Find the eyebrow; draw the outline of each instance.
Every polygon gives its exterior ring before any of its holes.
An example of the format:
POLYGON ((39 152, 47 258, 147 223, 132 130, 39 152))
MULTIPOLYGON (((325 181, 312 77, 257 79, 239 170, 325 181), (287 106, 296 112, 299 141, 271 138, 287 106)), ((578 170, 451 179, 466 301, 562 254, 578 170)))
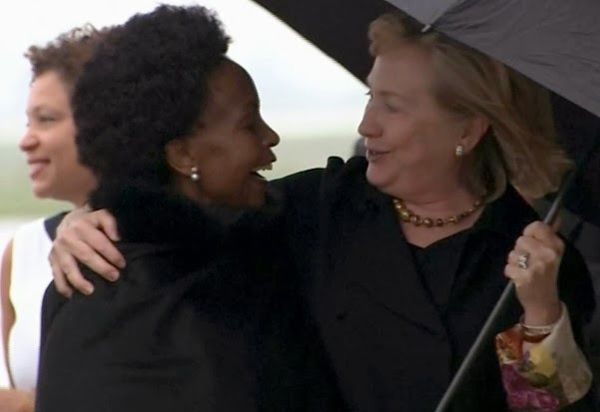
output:
MULTIPOLYGON (((405 94, 402 94, 394 91, 386 90, 379 90, 381 91, 377 91, 377 93, 384 96, 385 97, 397 97, 403 100, 408 101, 414 101, 414 99, 410 97, 405 94)), ((365 80, 365 82, 371 91, 372 91, 372 87, 368 76, 365 80)))
POLYGON ((401 101, 405 104, 415 104, 417 100, 413 97, 405 94, 401 94, 396 92, 384 90, 382 91, 378 91, 375 93, 385 98, 395 98, 400 100, 401 101))
MULTIPOLYGON (((48 110, 48 108, 46 105, 42 104, 41 105, 37 105, 30 109, 26 109, 25 113, 27 114, 31 113, 32 114, 37 113, 44 110, 48 110)), ((55 110, 51 108, 50 108, 50 110, 55 110)))

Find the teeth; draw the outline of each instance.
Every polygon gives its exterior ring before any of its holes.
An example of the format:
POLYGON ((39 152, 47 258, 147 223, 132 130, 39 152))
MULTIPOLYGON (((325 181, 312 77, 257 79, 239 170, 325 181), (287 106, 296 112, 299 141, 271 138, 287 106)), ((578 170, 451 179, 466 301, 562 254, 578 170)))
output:
POLYGON ((255 172, 264 171, 268 171, 273 169, 273 164, 271 163, 268 164, 263 166, 260 166, 254 169, 253 171, 255 172))

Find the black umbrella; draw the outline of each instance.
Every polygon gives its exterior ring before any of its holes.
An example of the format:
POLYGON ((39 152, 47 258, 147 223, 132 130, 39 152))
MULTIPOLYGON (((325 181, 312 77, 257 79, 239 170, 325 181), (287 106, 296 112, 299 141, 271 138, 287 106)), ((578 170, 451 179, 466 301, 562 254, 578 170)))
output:
MULTIPOLYGON (((368 55, 366 35, 369 22, 382 13, 393 9, 390 3, 423 23, 425 28, 431 27, 510 66, 551 91, 557 129, 562 142, 577 164, 577 173, 571 173, 563 184, 545 220, 550 223, 554 218, 564 197, 567 207, 588 221, 600 226, 600 24, 600 1, 595 0, 322 0, 254 0, 297 31, 361 80, 365 79, 372 62, 368 55)), ((447 408, 470 367, 474 363, 483 347, 493 338, 497 316, 504 311, 514 292, 514 286, 511 281, 500 298, 436 410, 440 412, 447 408)))

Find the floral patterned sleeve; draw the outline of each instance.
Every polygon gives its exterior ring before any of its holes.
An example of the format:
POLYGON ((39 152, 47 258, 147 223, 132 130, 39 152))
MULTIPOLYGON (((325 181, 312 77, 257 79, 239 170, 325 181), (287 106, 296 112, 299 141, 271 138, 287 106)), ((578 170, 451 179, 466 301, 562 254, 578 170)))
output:
POLYGON ((538 343, 525 342, 522 329, 518 324, 496 336, 496 349, 501 369, 503 384, 507 394, 507 401, 511 411, 525 412, 534 411, 550 412, 555 411, 582 398, 590 388, 592 380, 592 373, 585 357, 574 339, 567 309, 564 303, 561 317, 550 334, 538 343))

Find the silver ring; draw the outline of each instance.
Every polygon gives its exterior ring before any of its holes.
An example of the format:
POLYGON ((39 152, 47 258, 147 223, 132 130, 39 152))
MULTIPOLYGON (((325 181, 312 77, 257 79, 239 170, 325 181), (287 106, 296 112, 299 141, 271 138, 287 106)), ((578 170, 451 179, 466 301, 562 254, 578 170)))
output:
POLYGON ((517 266, 522 269, 528 269, 529 265, 529 261, 530 255, 529 253, 524 253, 520 255, 519 255, 517 259, 517 266))

